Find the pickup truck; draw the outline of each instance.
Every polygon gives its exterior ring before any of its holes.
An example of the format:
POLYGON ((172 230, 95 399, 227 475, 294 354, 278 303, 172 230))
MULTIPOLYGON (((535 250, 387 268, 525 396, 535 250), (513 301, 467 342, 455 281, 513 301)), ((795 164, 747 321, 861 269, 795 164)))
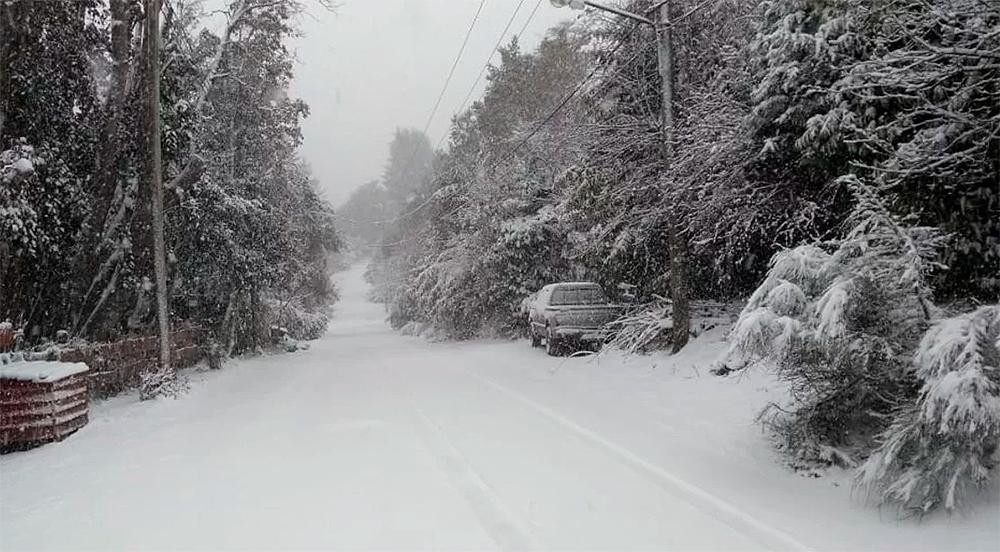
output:
POLYGON ((528 314, 529 329, 532 347, 541 347, 544 339, 547 354, 554 356, 560 355, 567 344, 588 345, 592 346, 603 341, 606 336, 603 326, 620 316, 620 308, 609 303, 601 286, 590 282, 566 282, 550 284, 542 288, 531 303, 528 314))

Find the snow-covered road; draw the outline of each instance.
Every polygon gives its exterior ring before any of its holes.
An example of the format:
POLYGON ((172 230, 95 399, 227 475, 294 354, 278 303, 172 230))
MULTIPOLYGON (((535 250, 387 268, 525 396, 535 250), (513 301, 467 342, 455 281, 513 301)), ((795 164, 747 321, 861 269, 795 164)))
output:
POLYGON ((360 268, 340 274, 342 299, 328 334, 305 352, 261 357, 230 363, 222 371, 193 374, 191 392, 181 399, 141 403, 128 396, 96 405, 91 424, 62 443, 0 458, 0 547, 4 549, 364 549, 561 550, 996 549, 1000 543, 997 499, 968 515, 934 519, 919 525, 868 509, 850 499, 846 473, 808 479, 782 466, 752 420, 755 411, 778 391, 765 376, 720 380, 704 371, 718 347, 721 331, 706 333, 678 357, 553 359, 521 342, 434 343, 397 334, 385 326, 381 307, 367 302, 360 268))

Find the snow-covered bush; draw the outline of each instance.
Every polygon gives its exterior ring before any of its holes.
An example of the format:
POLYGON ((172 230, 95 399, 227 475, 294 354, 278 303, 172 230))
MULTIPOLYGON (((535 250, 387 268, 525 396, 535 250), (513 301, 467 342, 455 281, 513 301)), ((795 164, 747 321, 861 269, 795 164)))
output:
POLYGON ((81 190, 58 158, 49 164, 50 157, 57 157, 57 152, 35 148, 22 140, 11 149, 0 152, 0 237, 19 257, 37 259, 54 254, 65 253, 66 242, 76 233, 75 223, 81 216, 80 196, 81 190))
POLYGON ((858 475, 859 484, 881 500, 924 511, 941 505, 952 510, 971 489, 989 480, 1000 429, 1000 307, 984 307, 967 314, 939 320, 927 282, 932 271, 940 267, 934 260, 945 239, 933 229, 911 226, 891 214, 876 189, 851 176, 841 180, 854 191, 857 202, 846 237, 835 242, 806 245, 774 255, 767 277, 749 300, 730 334, 730 347, 722 362, 722 373, 761 361, 771 363, 791 390, 791 405, 772 405, 761 416, 799 459, 853 465, 868 457, 858 475))
POLYGON ((672 327, 671 310, 671 305, 668 300, 657 296, 654 302, 635 306, 619 318, 608 324, 607 328, 612 332, 608 343, 610 347, 632 354, 641 353, 668 343, 670 335, 669 331, 672 327))
POLYGON ((163 397, 167 397, 176 398, 186 393, 190 386, 190 383, 186 376, 179 374, 172 370, 166 370, 161 368, 157 368, 152 370, 143 371, 140 376, 140 382, 139 386, 140 396, 143 400, 148 400, 163 397))
POLYGON ((929 322, 933 309, 925 279, 936 265, 931 258, 943 239, 929 228, 909 227, 891 214, 873 189, 852 177, 843 182, 853 188, 858 201, 846 237, 836 242, 805 245, 774 255, 766 278, 748 301, 730 335, 730 346, 723 363, 728 371, 759 361, 773 362, 782 378, 790 384, 792 406, 770 408, 762 416, 785 440, 785 445, 807 459, 834 458, 843 463, 852 463, 848 458, 865 454, 892 411, 912 393, 912 382, 907 370, 910 352, 929 322), (829 455, 830 446, 839 453, 829 455))
POLYGON ((883 434, 879 446, 859 471, 858 480, 861 486, 883 501, 899 503, 905 507, 925 512, 940 505, 952 511, 972 491, 986 484, 997 461, 996 454, 1000 439, 1000 305, 983 307, 972 312, 938 321, 923 337, 913 357, 912 372, 922 384, 917 400, 900 408, 890 426, 883 434))
POLYGON ((266 301, 266 314, 271 326, 285 328, 290 337, 297 340, 312 340, 321 337, 326 330, 329 322, 329 314, 325 308, 309 308, 303 304, 302 298, 296 296, 284 301, 273 299, 266 301))
POLYGON ((501 226, 498 238, 483 259, 484 282, 487 286, 487 295, 490 299, 492 315, 492 330, 506 334, 527 332, 526 317, 519 312, 522 299, 545 285, 562 279, 568 275, 569 267, 564 255, 564 248, 566 241, 566 229, 560 218, 560 214, 555 208, 545 207, 536 213, 507 219, 501 226))
MULTIPOLYGON (((480 335, 523 335, 526 329, 526 318, 520 309, 523 299, 547 284, 560 280, 569 271, 563 253, 566 233, 557 213, 547 207, 531 214, 522 214, 527 207, 522 202, 509 202, 479 229, 451 242, 441 252, 430 252, 415 261, 407 276, 389 284, 386 291, 378 294, 388 299, 389 319, 394 328, 403 328, 413 322, 429 325, 437 334, 459 339, 464 339, 480 335)), ((392 260, 383 259, 384 264, 376 264, 380 273, 392 260)))

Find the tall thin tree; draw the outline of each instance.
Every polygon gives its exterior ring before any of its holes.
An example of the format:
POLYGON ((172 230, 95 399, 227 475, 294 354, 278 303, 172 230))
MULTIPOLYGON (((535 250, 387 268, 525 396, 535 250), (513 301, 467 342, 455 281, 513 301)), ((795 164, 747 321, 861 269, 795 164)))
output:
POLYGON ((174 376, 170 363, 170 331, 167 288, 163 196, 160 115, 160 39, 159 16, 161 0, 146 0, 146 30, 147 94, 146 129, 147 145, 146 170, 151 196, 151 212, 156 300, 160 355, 158 377, 152 379, 146 391, 147 396, 160 394, 163 387, 174 376))

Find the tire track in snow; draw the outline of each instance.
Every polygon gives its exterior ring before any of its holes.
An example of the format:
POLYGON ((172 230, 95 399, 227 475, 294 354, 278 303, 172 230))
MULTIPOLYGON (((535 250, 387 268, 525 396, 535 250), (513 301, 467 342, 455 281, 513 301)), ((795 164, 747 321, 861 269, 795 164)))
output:
POLYGON ((414 416, 409 417, 419 438, 441 471, 450 483, 462 496, 485 531, 501 550, 509 552, 545 549, 537 543, 504 505, 501 499, 439 425, 432 420, 419 406, 410 393, 402 393, 385 375, 385 365, 379 365, 385 389, 398 397, 401 404, 406 404, 414 416))
POLYGON ((507 510, 496 493, 475 469, 469 461, 446 435, 443 429, 427 416, 425 412, 411 400, 410 405, 418 421, 418 433, 442 471, 453 485, 463 496, 486 531, 502 550, 509 552, 535 550, 539 548, 532 540, 528 533, 519 527, 514 515, 507 510))
POLYGON ((787 533, 756 518, 749 513, 639 456, 625 448, 574 422, 567 417, 497 382, 467 369, 461 369, 467 374, 511 399, 528 407, 586 441, 610 454, 635 470, 649 477, 666 491, 719 520, 770 550, 793 551, 808 551, 812 549, 787 533))

